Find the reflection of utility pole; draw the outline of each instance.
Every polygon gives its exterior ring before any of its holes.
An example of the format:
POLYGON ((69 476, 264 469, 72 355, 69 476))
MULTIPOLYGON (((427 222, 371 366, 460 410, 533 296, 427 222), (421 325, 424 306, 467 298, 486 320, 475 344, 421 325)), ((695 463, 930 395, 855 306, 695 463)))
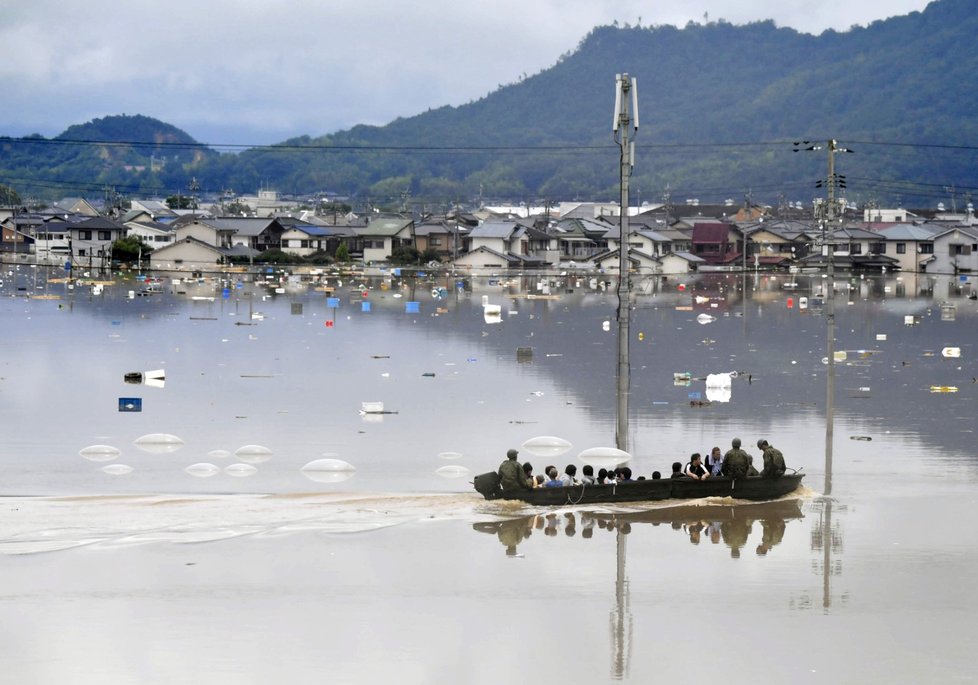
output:
POLYGON ((618 406, 616 444, 618 449, 628 452, 629 358, 629 323, 630 309, 629 292, 630 288, 629 277, 629 180, 634 166, 635 150, 634 142, 629 142, 629 130, 632 126, 637 133, 639 123, 637 97, 637 81, 626 74, 618 74, 616 78, 616 95, 613 131, 620 148, 620 175, 621 193, 619 230, 618 339, 618 351, 617 396, 618 406))

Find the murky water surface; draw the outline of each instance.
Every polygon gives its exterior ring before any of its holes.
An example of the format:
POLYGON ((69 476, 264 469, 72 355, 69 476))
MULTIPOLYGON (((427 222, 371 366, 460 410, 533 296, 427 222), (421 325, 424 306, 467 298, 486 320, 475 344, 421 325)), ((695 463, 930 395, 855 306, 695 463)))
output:
POLYGON ((0 296, 4 348, 0 361, 0 509, 0 590, 3 678, 11 682, 142 683, 203 682, 557 682, 973 682, 968 635, 978 600, 967 581, 978 565, 978 532, 970 525, 978 486, 973 436, 978 308, 968 279, 912 276, 837 281, 836 369, 831 497, 826 497, 826 319, 819 277, 714 276, 639 283, 632 323, 631 468, 644 475, 739 436, 749 448, 764 436, 809 476, 799 496, 767 505, 715 499, 621 507, 543 510, 481 500, 467 484, 473 475, 497 467, 507 449, 536 436, 560 436, 575 446, 566 456, 521 455, 536 466, 571 463, 584 448, 614 445, 616 296, 591 277, 376 278, 167 281, 144 296, 145 283, 119 280, 101 289, 23 266, 4 266, 0 296), (727 388, 706 388, 706 375, 737 372, 727 388), (502 307, 499 319, 484 314, 483 299, 502 307))

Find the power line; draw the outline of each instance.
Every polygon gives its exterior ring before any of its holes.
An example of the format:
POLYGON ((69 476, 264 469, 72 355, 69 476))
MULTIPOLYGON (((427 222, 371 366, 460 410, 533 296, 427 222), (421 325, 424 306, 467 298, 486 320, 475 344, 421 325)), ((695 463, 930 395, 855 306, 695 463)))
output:
MULTIPOLYGON (((286 143, 265 145, 261 144, 210 143, 198 142, 160 142, 125 140, 76 139, 21 137, 0 137, 0 144, 11 144, 117 147, 149 147, 161 149, 188 150, 288 151, 341 152, 380 152, 399 153, 422 152, 503 152, 518 153, 610 151, 615 149, 615 145, 605 144, 590 145, 566 143, 547 145, 433 145, 428 144, 406 145, 324 144, 310 143, 306 144, 286 143)), ((787 148, 793 145, 792 141, 783 140, 763 141, 715 141, 668 143, 646 143, 637 147, 648 150, 742 148, 787 148)), ((847 144, 881 147, 894 147, 918 149, 937 149, 967 151, 978 151, 978 145, 892 141, 854 141, 847 144)))

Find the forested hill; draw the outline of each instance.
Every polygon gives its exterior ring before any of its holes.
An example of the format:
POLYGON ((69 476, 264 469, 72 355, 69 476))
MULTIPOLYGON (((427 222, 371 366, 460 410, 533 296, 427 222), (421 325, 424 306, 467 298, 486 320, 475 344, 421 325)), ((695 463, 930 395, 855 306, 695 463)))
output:
MULTIPOLYGON (((766 22, 737 26, 721 21, 677 27, 604 26, 595 29, 552 67, 463 106, 439 108, 380 127, 359 126, 329 136, 290 140, 279 146, 167 164, 163 170, 130 171, 121 175, 110 165, 91 170, 88 177, 161 194, 184 186, 192 174, 208 189, 232 188, 247 193, 263 183, 287 192, 329 191, 380 202, 410 194, 411 201, 436 206, 477 196, 517 199, 604 199, 617 197, 617 150, 611 132, 615 73, 626 72, 638 78, 641 125, 636 141, 638 153, 632 184, 634 199, 656 201, 669 189, 674 200, 740 198, 749 189, 757 199, 810 201, 817 193, 813 183, 826 173, 824 156, 792 153, 792 140, 835 138, 857 153, 839 160, 850 199, 936 203, 946 197, 945 186, 978 191, 978 99, 973 84, 978 58, 972 39, 978 32, 974 0, 937 0, 921 12, 815 37, 766 22)), ((31 169, 38 179, 57 180, 72 167, 57 147, 61 165, 31 169)), ((7 149, 0 156, 0 177, 22 177, 27 171, 13 167, 7 149)))

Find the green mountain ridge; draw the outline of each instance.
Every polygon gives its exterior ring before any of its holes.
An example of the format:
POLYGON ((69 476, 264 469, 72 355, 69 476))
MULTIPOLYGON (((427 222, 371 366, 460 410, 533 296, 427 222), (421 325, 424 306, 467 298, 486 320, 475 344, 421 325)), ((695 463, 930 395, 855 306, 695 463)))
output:
POLYGON ((230 188, 249 193, 261 185, 304 194, 328 191, 377 204, 409 202, 435 207, 482 199, 533 200, 616 199, 618 151, 611 132, 614 75, 624 71, 638 78, 641 126, 635 139, 639 151, 632 181, 633 199, 659 201, 668 192, 674 201, 693 196, 709 202, 750 192, 759 200, 809 201, 821 193, 814 184, 827 173, 824 156, 792 153, 792 141, 836 139, 858 153, 839 160, 849 197, 859 202, 936 202, 947 197, 945 187, 978 192, 978 98, 968 84, 978 69, 978 52, 969 47, 978 27, 973 0, 936 0, 924 10, 840 32, 812 36, 765 21, 738 26, 722 21, 676 27, 605 26, 596 28, 554 66, 465 105, 441 107, 380 126, 360 126, 317 138, 302 137, 234 154, 209 151, 179 129, 146 117, 108 117, 70 128, 47 144, 0 138, 0 181, 24 194, 84 189, 85 184, 114 185, 123 193, 164 195, 184 189, 194 176, 206 192, 230 188), (141 145, 104 146, 55 144, 69 140, 122 141, 141 145))

